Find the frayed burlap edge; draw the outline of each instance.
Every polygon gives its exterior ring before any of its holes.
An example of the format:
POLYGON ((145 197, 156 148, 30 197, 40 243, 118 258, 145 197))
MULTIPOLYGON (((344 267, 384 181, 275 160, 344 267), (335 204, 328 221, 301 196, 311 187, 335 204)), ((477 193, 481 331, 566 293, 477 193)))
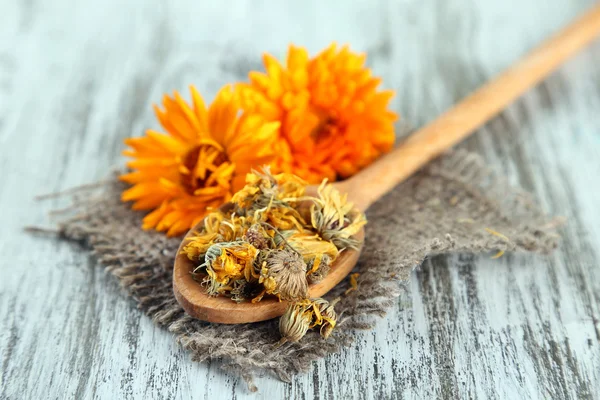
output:
POLYGON ((163 234, 140 229, 142 214, 131 210, 118 199, 124 186, 114 177, 99 188, 91 186, 69 193, 73 204, 57 213, 59 218, 57 234, 62 238, 80 242, 114 275, 147 315, 156 323, 174 333, 182 347, 191 352, 193 361, 220 360, 222 369, 239 375, 246 381, 250 390, 256 391, 252 375, 261 370, 272 372, 282 380, 289 381, 294 374, 309 370, 313 361, 352 344, 355 329, 371 329, 377 319, 383 317, 404 289, 412 270, 429 255, 452 252, 524 251, 547 252, 557 246, 556 221, 549 221, 526 193, 510 187, 506 181, 488 168, 478 156, 462 151, 457 151, 440 158, 379 201, 369 209, 365 247, 356 269, 360 273, 358 288, 344 295, 348 283, 339 284, 327 297, 332 298, 343 295, 335 309, 340 317, 338 325, 329 339, 324 341, 316 332, 309 333, 300 343, 287 343, 277 348, 273 346, 279 339, 276 321, 230 326, 202 322, 187 316, 174 298, 172 290, 171 269, 180 239, 166 238, 163 234))

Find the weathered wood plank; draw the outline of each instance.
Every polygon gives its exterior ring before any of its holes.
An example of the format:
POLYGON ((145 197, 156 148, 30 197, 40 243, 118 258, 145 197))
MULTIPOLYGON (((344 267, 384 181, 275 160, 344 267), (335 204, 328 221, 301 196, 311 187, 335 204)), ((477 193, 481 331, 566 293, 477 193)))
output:
MULTIPOLYGON (((54 200, 39 206, 31 197, 99 179, 123 161, 119 154, 123 138, 157 125, 150 107, 164 93, 195 83, 209 98, 225 82, 243 79, 249 69, 260 68, 260 53, 266 50, 281 56, 289 42, 306 45, 313 53, 335 40, 368 52, 371 66, 398 95, 393 105, 416 127, 431 119, 593 3, 589 0, 553 0, 542 4, 536 0, 485 1, 453 0, 256 2, 242 0, 225 6, 186 0, 165 3, 142 1, 4 1, 0 6, 0 168, 2 172, 0 242, 0 398, 247 398, 244 384, 220 372, 215 364, 195 364, 175 345, 170 334, 155 327, 84 252, 69 244, 32 237, 21 232, 22 225, 46 223, 45 210, 61 204, 54 200)), ((600 227, 598 180, 600 169, 600 47, 598 43, 464 143, 504 171, 513 182, 533 192, 550 212, 568 217, 562 249, 548 257, 508 255, 498 260, 464 255, 432 258, 412 278, 409 290, 373 332, 358 333, 356 346, 316 363, 312 373, 296 377, 290 386, 265 376, 257 381, 264 397, 284 398, 594 398, 600 391, 600 227)))

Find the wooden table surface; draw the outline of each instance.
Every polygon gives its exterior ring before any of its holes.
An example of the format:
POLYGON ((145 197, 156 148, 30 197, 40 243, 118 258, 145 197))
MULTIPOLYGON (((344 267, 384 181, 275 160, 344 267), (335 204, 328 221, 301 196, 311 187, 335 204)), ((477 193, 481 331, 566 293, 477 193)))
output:
POLYGON ((69 243, 30 236, 21 230, 25 224, 48 224, 47 211, 62 204, 56 199, 37 204, 32 197, 104 178, 111 168, 122 164, 122 139, 157 125, 151 106, 163 93, 186 88, 192 82, 210 98, 223 83, 244 79, 248 70, 259 68, 263 50, 282 56, 289 42, 306 46, 313 54, 334 40, 368 53, 369 64, 397 94, 393 106, 414 126, 420 126, 443 111, 591 5, 590 0, 436 0, 238 1, 222 3, 193 0, 156 1, 142 0, 0 0, 0 399, 105 399, 354 398, 598 398, 600 391, 600 47, 599 41, 463 144, 507 174, 512 182, 532 191, 550 213, 568 217, 561 248, 551 256, 507 255, 495 261, 489 256, 457 255, 430 259, 411 278, 412 295, 402 298, 375 330, 358 334, 354 347, 315 363, 312 371, 286 384, 268 376, 256 379, 261 392, 251 395, 240 380, 221 373, 217 363, 196 364, 176 345, 171 334, 154 326, 85 251, 69 243))

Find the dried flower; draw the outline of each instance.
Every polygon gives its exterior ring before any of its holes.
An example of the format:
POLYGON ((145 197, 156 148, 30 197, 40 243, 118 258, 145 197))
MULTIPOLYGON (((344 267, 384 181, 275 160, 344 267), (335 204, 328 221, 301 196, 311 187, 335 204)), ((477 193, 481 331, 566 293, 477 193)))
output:
POLYGON ((324 239, 331 242, 338 248, 352 248, 357 249, 359 242, 351 236, 359 232, 362 227, 367 223, 364 214, 354 209, 353 204, 347 201, 347 194, 342 194, 331 185, 328 185, 325 181, 318 187, 318 198, 314 198, 314 203, 311 207, 311 222, 312 226, 320 235, 324 239))
POLYGON ((324 178, 348 177, 371 162, 382 153, 391 150, 394 140, 393 123, 398 116, 386 108, 393 95, 393 91, 377 91, 381 80, 372 76, 370 70, 364 67, 365 55, 352 53, 347 47, 338 48, 334 43, 315 57, 309 58, 306 49, 290 46, 288 53, 286 65, 281 65, 272 55, 264 54, 265 73, 253 72, 249 74, 250 83, 238 84, 237 89, 240 94, 241 106, 248 114, 260 116, 267 121, 280 121, 279 139, 275 146, 278 156, 274 167, 279 171, 292 172, 313 183, 318 183, 324 178))
POLYGON ((276 295, 282 300, 300 300, 308 297, 308 283, 306 277, 307 266, 299 254, 293 251, 287 250, 273 250, 268 256, 261 270, 261 274, 259 282, 264 282, 267 293, 276 295))
POLYGON ((223 212, 219 210, 211 213, 204 218, 202 231, 196 233, 188 239, 188 241, 183 248, 183 253, 187 255, 190 260, 197 261, 205 254, 210 246, 215 243, 236 241, 240 239, 245 231, 250 228, 253 219, 234 215, 228 218, 223 212))
POLYGON ((218 94, 208 109, 199 93, 191 86, 192 102, 190 106, 176 91, 173 98, 165 95, 163 100, 164 110, 154 107, 157 116, 167 135, 149 129, 143 137, 125 139, 125 143, 130 147, 124 154, 135 159, 126 164, 134 171, 120 176, 123 181, 133 185, 122 193, 122 201, 134 201, 133 210, 153 210, 143 219, 143 228, 164 231, 170 236, 179 235, 199 222, 210 207, 217 208, 231 197, 232 193, 243 186, 245 175, 253 165, 269 164, 275 155, 273 145, 280 122, 265 123, 261 117, 256 115, 239 115, 238 101, 230 87, 226 86, 218 94))
POLYGON ((270 240, 271 239, 263 227, 259 224, 253 224, 246 232, 243 238, 249 243, 259 250, 268 249, 270 240))
POLYGON ((264 167, 262 172, 254 170, 246 175, 246 185, 233 196, 231 201, 240 207, 245 209, 256 210, 264 209, 283 205, 289 207, 285 200, 298 198, 303 196, 305 192, 306 182, 295 175, 284 173, 276 175, 272 175, 269 167, 264 167))
POLYGON ((320 333, 323 338, 327 339, 335 327, 337 322, 337 316, 334 307, 338 300, 337 299, 330 303, 322 298, 316 298, 318 299, 306 300, 290 304, 280 319, 279 324, 279 329, 283 341, 297 342, 304 336, 309 329, 320 326, 320 333))
POLYGON ((231 291, 233 282, 243 279, 249 282, 257 279, 259 277, 254 275, 253 263, 259 251, 250 244, 242 241, 233 242, 215 243, 208 249, 205 255, 205 262, 198 267, 194 272, 197 272, 201 269, 205 269, 208 276, 204 280, 208 285, 208 293, 211 295, 216 295, 224 291, 231 291))
MULTIPOLYGON (((339 251, 337 247, 333 243, 323 239, 317 234, 308 230, 299 231, 285 232, 284 236, 289 235, 286 239, 289 244, 299 252, 301 253, 305 261, 309 261, 319 255, 326 254, 333 260, 337 258, 339 251)), ((278 242, 277 237, 275 237, 275 241, 278 242)))
POLYGON ((293 303, 288 306, 285 313, 280 318, 279 325, 279 329, 282 341, 297 342, 304 337, 312 322, 313 314, 311 311, 312 306, 311 306, 309 301, 302 301, 304 302, 293 303))
POLYGON ((216 242, 217 234, 215 233, 204 233, 191 237, 190 239, 183 248, 182 252, 187 255, 188 258, 193 261, 199 261, 206 253, 211 246, 216 242))
POLYGON ((335 327, 337 322, 337 315, 334 309, 335 304, 339 301, 339 298, 330 303, 322 298, 318 298, 313 300, 313 310, 315 315, 311 328, 315 326, 321 326, 320 331, 321 336, 326 339, 328 338, 335 327))

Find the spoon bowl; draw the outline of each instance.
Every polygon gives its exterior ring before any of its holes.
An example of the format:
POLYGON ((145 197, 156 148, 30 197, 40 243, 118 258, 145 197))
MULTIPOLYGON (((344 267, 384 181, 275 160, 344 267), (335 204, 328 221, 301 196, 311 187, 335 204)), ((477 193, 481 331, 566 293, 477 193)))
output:
MULTIPOLYGON (((279 300, 274 296, 265 296, 258 304, 247 301, 238 303, 225 296, 211 296, 207 294, 206 288, 193 278, 192 273, 196 266, 182 251, 183 247, 192 235, 202 227, 199 225, 188 232, 181 244, 175 260, 173 275, 173 286, 175 297, 186 313, 193 317, 204 321, 227 324, 234 324, 255 322, 267 320, 280 316, 284 313, 289 302, 279 300)), ((345 278, 355 265, 360 254, 360 250, 345 249, 334 262, 329 272, 321 282, 309 286, 309 298, 321 297, 345 278)), ((364 236, 364 229, 355 236, 362 243, 364 236)))

